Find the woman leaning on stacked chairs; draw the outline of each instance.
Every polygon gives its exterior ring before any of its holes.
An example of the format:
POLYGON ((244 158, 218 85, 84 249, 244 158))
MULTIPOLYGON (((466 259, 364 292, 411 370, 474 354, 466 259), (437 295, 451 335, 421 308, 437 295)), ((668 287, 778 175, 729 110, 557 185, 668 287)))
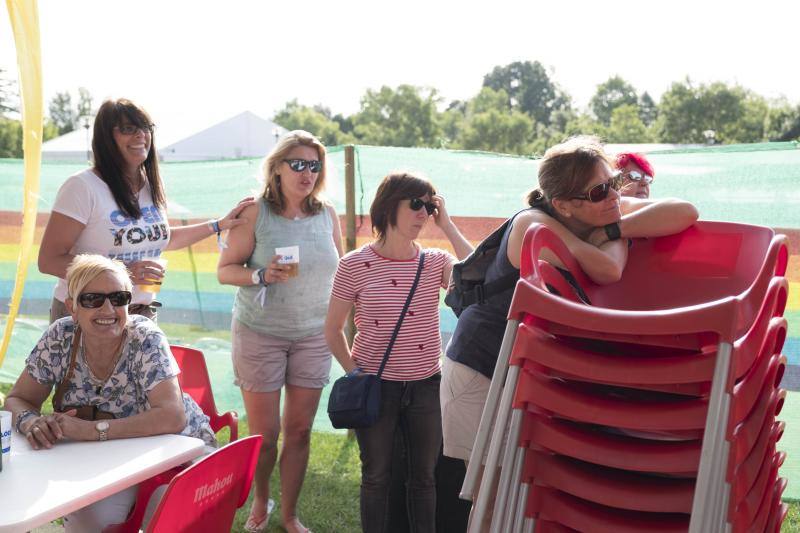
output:
MULTIPOLYGON (((67 293, 65 304, 70 315, 52 323, 28 356, 24 369, 7 397, 6 408, 12 411, 16 430, 26 438, 34 450, 48 449, 65 440, 93 441, 177 433, 202 439, 211 451, 216 443, 208 418, 188 395, 181 393, 177 378, 180 371, 162 331, 150 319, 128 313, 132 286, 128 272, 121 262, 99 255, 77 255, 66 271, 67 293), (54 387, 53 414, 41 415, 41 407, 54 387)), ((65 531, 74 533, 98 532, 108 525, 124 522, 136 497, 137 486, 133 486, 65 516, 65 531)))
POLYGON ((447 287, 455 257, 442 249, 424 249, 415 241, 430 217, 446 236, 461 260, 473 249, 450 219, 443 199, 428 180, 408 173, 392 173, 382 180, 370 209, 371 222, 378 239, 342 257, 336 272, 325 329, 331 351, 345 371, 377 374, 421 264, 419 280, 381 376, 381 402, 378 419, 372 427, 355 429, 362 465, 360 504, 362 529, 367 533, 381 533, 387 529, 389 491, 391 483, 393 446, 396 432, 401 432, 408 458, 407 497, 411 531, 434 532, 436 523, 436 502, 435 469, 441 445, 441 421, 439 400, 441 340, 439 326, 439 289, 447 287), (344 335, 345 321, 354 307, 357 331, 352 348, 344 335))
MULTIPOLYGON (((534 223, 544 224, 561 239, 589 278, 597 284, 610 284, 619 280, 625 267, 631 238, 663 236, 681 232, 697 221, 698 213, 693 204, 677 199, 649 200, 620 196, 621 181, 613 160, 606 155, 600 142, 596 137, 578 136, 548 149, 539 165, 538 176, 539 187, 528 194, 528 208, 516 214, 502 239, 498 253, 486 273, 485 282, 489 283, 514 273, 518 276, 523 239, 527 228, 534 223)), ((444 452, 446 456, 469 460, 506 326, 506 319, 514 291, 513 287, 488 297, 485 304, 468 306, 462 313, 447 348, 443 364, 441 394, 444 452)), ((590 304, 582 289, 551 250, 544 250, 541 258, 557 266, 583 302, 590 304)), ((487 525, 492 516, 487 512, 487 525)))
POLYGON ((244 207, 252 203, 252 199, 244 199, 222 219, 179 227, 170 227, 166 214, 167 201, 159 170, 153 121, 143 109, 127 99, 107 100, 99 108, 94 122, 92 144, 93 166, 68 178, 59 189, 42 240, 38 259, 39 271, 58 277, 50 312, 50 322, 69 314, 64 304, 67 293, 65 273, 74 256, 83 253, 97 253, 124 262, 129 270, 133 284, 130 313, 155 318, 158 303, 146 288, 160 282, 165 270, 157 260, 163 251, 184 248, 205 238, 243 223, 238 217, 244 207))

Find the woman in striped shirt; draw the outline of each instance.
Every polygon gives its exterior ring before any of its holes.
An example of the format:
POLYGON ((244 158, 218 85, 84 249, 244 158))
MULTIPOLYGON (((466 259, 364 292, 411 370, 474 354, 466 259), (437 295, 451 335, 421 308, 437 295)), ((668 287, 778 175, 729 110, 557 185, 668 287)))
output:
POLYGON ((459 259, 466 257, 473 248, 455 226, 446 211, 444 201, 428 180, 406 173, 393 173, 383 179, 370 209, 371 222, 378 239, 341 258, 335 277, 325 328, 326 339, 333 354, 346 372, 357 371, 376 374, 416 275, 420 252, 426 255, 419 282, 381 377, 381 407, 378 421, 370 428, 356 430, 362 464, 361 505, 362 529, 366 532, 382 532, 386 526, 388 496, 391 478, 392 449, 395 431, 400 430, 409 456, 408 490, 410 514, 413 530, 420 532, 435 531, 435 484, 434 471, 442 439, 439 393, 441 341, 439 329, 439 290, 447 287, 455 257, 442 249, 422 249, 415 241, 430 216, 450 241, 459 259), (357 332, 352 348, 348 345, 344 332, 345 321, 354 305, 357 332))

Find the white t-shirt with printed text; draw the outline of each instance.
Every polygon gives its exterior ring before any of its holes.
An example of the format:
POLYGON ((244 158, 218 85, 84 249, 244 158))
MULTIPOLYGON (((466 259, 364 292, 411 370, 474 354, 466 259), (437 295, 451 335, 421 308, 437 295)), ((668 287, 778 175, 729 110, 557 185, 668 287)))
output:
MULTIPOLYGON (((169 242, 170 229, 165 211, 154 206, 150 188, 148 183, 139 191, 138 200, 142 215, 136 220, 124 214, 115 201, 110 189, 90 168, 68 178, 59 189, 52 210, 86 225, 69 253, 75 254, 94 253, 120 260, 126 264, 141 260, 158 258, 169 242)), ((154 297, 152 293, 140 291, 134 286, 132 304, 150 303, 154 297)), ((59 279, 54 291, 54 297, 63 302, 67 296, 67 286, 64 279, 59 279)))

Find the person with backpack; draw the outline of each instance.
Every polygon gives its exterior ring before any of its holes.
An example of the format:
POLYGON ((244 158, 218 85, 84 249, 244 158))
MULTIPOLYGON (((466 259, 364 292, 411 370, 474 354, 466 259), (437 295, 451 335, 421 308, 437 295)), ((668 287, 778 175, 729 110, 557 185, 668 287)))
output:
MULTIPOLYGON (((472 257, 454 267, 454 285, 446 301, 452 302, 453 291, 460 293, 461 311, 457 325, 445 351, 440 392, 445 456, 469 460, 506 325, 506 320, 519 270, 523 238, 528 227, 534 223, 544 224, 560 237, 590 279, 599 284, 610 284, 619 280, 626 264, 630 238, 663 236, 683 231, 697 220, 698 212, 692 204, 677 199, 647 200, 620 196, 618 189, 620 184, 613 160, 606 155, 600 142, 596 137, 578 136, 548 149, 539 165, 538 176, 539 187, 527 195, 529 207, 510 218, 501 234, 492 234, 497 246, 486 263, 472 257), (471 272, 474 287, 467 292, 459 275, 467 275, 470 266, 486 275, 475 283, 476 273, 471 272)), ((560 270, 582 301, 590 303, 571 275, 565 270, 560 270)), ((564 266, 548 249, 541 257, 560 269, 564 266)), ((485 261, 487 248, 483 243, 476 248, 485 261)))
POLYGON ((346 372, 375 374, 380 378, 380 411, 373 425, 355 429, 362 465, 360 502, 362 530, 368 533, 383 533, 387 528, 393 445, 396 431, 402 434, 408 457, 407 497, 411 530, 421 532, 435 532, 436 510, 435 469, 441 445, 441 421, 439 399, 441 344, 439 325, 439 289, 447 287, 455 257, 442 249, 422 249, 416 240, 431 216, 449 240, 460 260, 466 257, 473 249, 450 219, 443 199, 428 180, 409 173, 391 173, 382 180, 370 209, 371 224, 378 239, 345 255, 340 262, 334 278, 325 331, 330 350, 346 372), (351 348, 344 334, 345 321, 354 307, 357 332, 351 348))

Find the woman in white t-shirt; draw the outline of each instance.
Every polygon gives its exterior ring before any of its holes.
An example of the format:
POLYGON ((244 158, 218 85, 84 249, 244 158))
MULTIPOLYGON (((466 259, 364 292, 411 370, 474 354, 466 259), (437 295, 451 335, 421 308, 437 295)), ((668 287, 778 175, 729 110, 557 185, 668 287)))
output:
POLYGON ((154 293, 146 291, 146 286, 160 284, 165 268, 157 261, 163 251, 183 248, 212 235, 244 223, 238 216, 244 208, 253 203, 251 198, 243 200, 222 219, 197 224, 170 228, 166 213, 166 197, 159 171, 154 139, 154 124, 145 111, 127 99, 106 100, 99 109, 95 119, 92 144, 94 166, 68 178, 59 190, 42 239, 38 260, 39 271, 59 277, 50 313, 51 322, 68 314, 64 304, 66 297, 65 272, 74 256, 81 253, 95 253, 123 261, 130 272, 134 288, 130 312, 151 318, 155 317, 154 293))

